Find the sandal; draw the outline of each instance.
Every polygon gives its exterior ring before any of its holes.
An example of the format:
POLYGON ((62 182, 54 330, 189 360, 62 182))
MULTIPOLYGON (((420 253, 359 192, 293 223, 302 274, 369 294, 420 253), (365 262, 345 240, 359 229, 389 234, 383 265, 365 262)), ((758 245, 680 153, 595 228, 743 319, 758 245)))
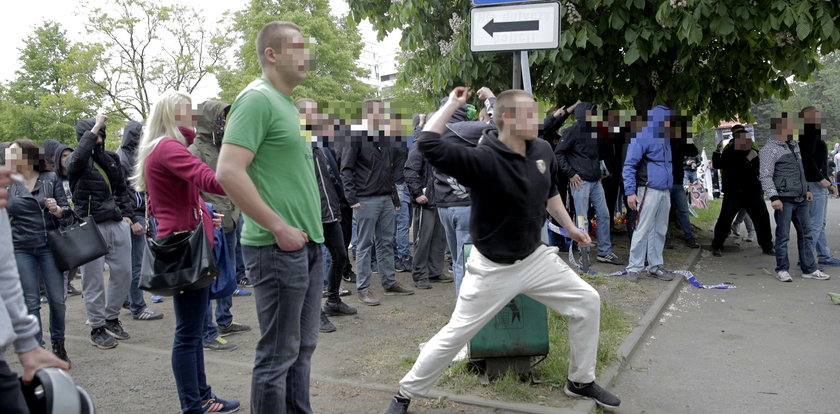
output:
POLYGON ((240 408, 240 402, 234 400, 228 401, 220 399, 214 396, 214 397, 205 401, 202 405, 202 409, 207 413, 228 414, 237 412, 240 408))

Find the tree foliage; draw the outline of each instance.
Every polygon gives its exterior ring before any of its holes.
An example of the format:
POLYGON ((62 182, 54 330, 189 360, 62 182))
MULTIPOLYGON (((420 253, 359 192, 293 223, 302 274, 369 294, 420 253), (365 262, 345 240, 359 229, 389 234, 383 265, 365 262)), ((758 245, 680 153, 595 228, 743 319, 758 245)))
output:
POLYGON ((52 138, 69 143, 75 143, 75 123, 80 119, 92 116, 98 106, 98 97, 85 86, 83 74, 93 70, 93 63, 85 58, 88 50, 84 45, 70 42, 58 23, 47 21, 33 31, 25 40, 19 51, 20 69, 16 71, 16 79, 0 87, 0 140, 6 141, 26 137, 40 141, 47 138, 52 138))
POLYGON ((364 48, 355 23, 350 18, 337 18, 331 15, 328 0, 295 0, 291 1, 251 0, 246 9, 232 13, 230 32, 235 33, 240 44, 235 54, 235 61, 228 67, 217 72, 222 101, 232 102, 240 91, 261 74, 255 48, 256 35, 263 26, 270 21, 279 20, 290 21, 299 25, 305 38, 311 38, 315 41, 309 45, 312 61, 307 80, 292 91, 293 98, 312 98, 322 103, 357 102, 375 95, 375 90, 358 79, 364 78, 364 70, 355 63, 364 48))
MULTIPOLYGON (((581 99, 612 106, 630 97, 638 111, 659 103, 706 115, 709 120, 729 119, 739 114, 747 117, 752 104, 773 96, 785 98, 792 92, 787 77, 805 80, 817 69, 819 55, 829 53, 840 46, 840 6, 837 2, 814 0, 564 0, 560 49, 531 52, 529 57, 533 89, 541 97, 563 104, 581 99)), ((357 21, 368 17, 382 36, 396 29, 402 30, 401 46, 409 56, 400 74, 401 84, 414 85, 431 96, 441 96, 450 88, 459 84, 505 89, 511 85, 511 53, 471 53, 469 49, 469 2, 452 0, 408 0, 389 2, 374 0, 350 0, 352 14, 357 21)))
POLYGON ((104 95, 116 112, 126 118, 146 120, 155 98, 167 90, 174 89, 192 93, 222 59, 228 43, 221 32, 211 29, 202 14, 193 8, 179 5, 167 6, 151 0, 115 0, 104 8, 85 6, 85 13, 88 19, 87 32, 93 37, 99 52, 97 70, 88 72, 87 80, 95 91, 104 95))

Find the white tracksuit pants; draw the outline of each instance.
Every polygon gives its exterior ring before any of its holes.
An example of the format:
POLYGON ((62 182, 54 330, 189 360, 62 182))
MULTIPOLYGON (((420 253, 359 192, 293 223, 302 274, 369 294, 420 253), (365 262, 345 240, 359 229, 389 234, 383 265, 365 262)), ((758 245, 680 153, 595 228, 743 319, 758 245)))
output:
POLYGON ((425 345, 411 370, 400 382, 401 392, 408 397, 427 395, 442 372, 470 339, 505 306, 518 294, 522 293, 544 304, 558 313, 569 317, 570 360, 568 378, 573 382, 588 383, 594 381, 600 322, 600 298, 598 292, 582 279, 560 259, 557 248, 541 245, 526 258, 508 266, 489 261, 474 247, 466 264, 465 275, 454 311, 449 322, 425 345))

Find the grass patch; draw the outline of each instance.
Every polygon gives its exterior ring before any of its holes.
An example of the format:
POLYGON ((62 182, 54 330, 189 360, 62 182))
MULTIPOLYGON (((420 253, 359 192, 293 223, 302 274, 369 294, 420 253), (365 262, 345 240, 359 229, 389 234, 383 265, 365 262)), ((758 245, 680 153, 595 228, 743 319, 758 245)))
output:
MULTIPOLYGON (((568 371, 569 360, 568 319, 552 311, 549 311, 548 328, 550 351, 546 359, 534 368, 535 378, 539 380, 539 384, 531 384, 522 380, 519 376, 511 372, 492 380, 489 387, 481 387, 478 375, 470 370, 467 361, 462 361, 451 365, 445 372, 439 384, 460 393, 468 392, 485 395, 507 401, 522 401, 549 400, 553 391, 559 390, 565 383, 568 371)), ((602 301, 601 310, 601 328, 596 371, 600 372, 604 367, 615 359, 618 347, 632 328, 627 315, 618 307, 602 301)))
POLYGON ((704 209, 693 209, 699 215, 696 217, 689 215, 691 223, 703 230, 708 230, 712 229, 717 220, 718 216, 719 216, 722 204, 722 199, 719 198, 708 201, 708 208, 704 209))

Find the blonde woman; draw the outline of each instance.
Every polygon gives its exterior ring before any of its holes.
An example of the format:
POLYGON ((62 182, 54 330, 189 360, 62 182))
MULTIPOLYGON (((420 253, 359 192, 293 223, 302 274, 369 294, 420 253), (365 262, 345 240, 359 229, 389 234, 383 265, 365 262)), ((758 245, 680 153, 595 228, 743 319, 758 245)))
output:
MULTIPOLYGON (((174 91, 166 92, 154 107, 145 127, 132 182, 137 192, 146 192, 149 198, 147 206, 149 214, 157 220, 157 237, 164 237, 177 232, 193 230, 202 219, 208 239, 213 244, 213 226, 221 225, 218 219, 212 219, 200 196, 200 191, 223 195, 224 191, 215 179, 215 173, 186 149, 196 137, 190 95, 174 91)), ((201 289, 186 292, 173 297, 176 326, 172 354, 172 367, 177 386, 182 412, 186 414, 201 413, 232 413, 239 410, 240 402, 221 400, 212 393, 205 376, 203 350, 203 331, 209 296, 209 286, 201 289)))

